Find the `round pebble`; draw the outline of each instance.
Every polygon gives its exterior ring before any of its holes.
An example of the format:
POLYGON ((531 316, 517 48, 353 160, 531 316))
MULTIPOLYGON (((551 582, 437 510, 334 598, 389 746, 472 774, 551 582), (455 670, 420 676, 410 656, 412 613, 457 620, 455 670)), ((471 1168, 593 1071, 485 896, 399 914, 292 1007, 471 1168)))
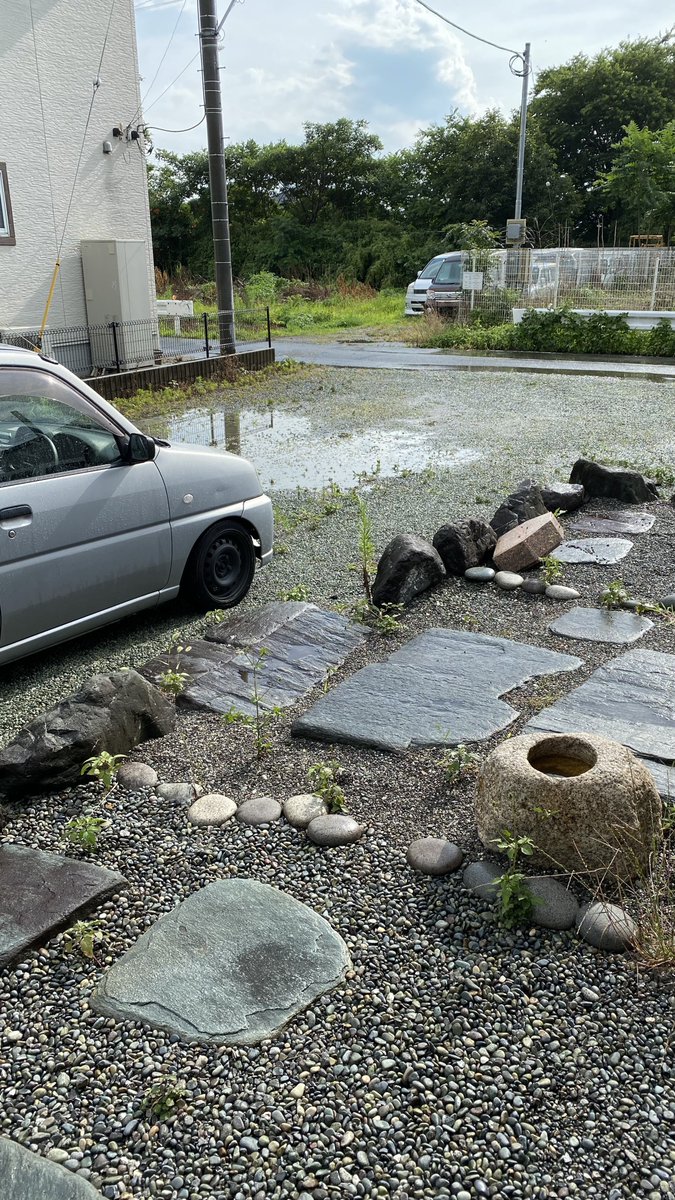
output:
POLYGON ((581 594, 573 588, 564 585, 556 584, 546 586, 545 594, 548 598, 560 601, 579 599, 581 594))
POLYGON ((273 798, 266 796, 249 798, 237 808, 236 819, 245 825, 256 826, 278 821, 282 813, 282 806, 273 798))
POLYGON ((118 785, 128 791, 134 791, 145 788, 154 788, 158 782, 157 772, 147 764, 131 760, 122 761, 115 777, 118 785))
POLYGON ((495 574, 494 581, 501 589, 508 591, 512 591, 521 587, 524 581, 522 576, 513 572, 505 571, 499 571, 495 574))
POLYGON ((452 842, 443 839, 431 837, 416 840, 409 845, 407 852, 407 861, 414 869, 424 874, 435 876, 442 876, 455 871, 461 866, 464 856, 462 850, 452 842))
POLYGON ((314 794, 298 794, 287 799, 283 806, 283 814, 287 821, 296 828, 306 829, 312 819, 327 814, 327 809, 325 803, 320 797, 314 794))
POLYGON ((496 898, 498 890, 494 882, 504 873, 491 863, 484 861, 479 861, 470 864, 465 868, 462 878, 464 886, 469 890, 483 899, 492 900, 496 898))
POLYGON ((547 586, 543 580, 531 578, 533 579, 525 579, 522 585, 522 589, 525 593, 535 595, 542 595, 546 593, 547 586))
POLYGON ((179 805, 190 805, 195 799, 199 797, 201 790, 198 786, 190 782, 169 782, 167 783, 160 783, 157 787, 157 794, 160 798, 172 803, 179 805))
POLYGON ((464 574, 465 578, 473 582, 484 583, 494 580, 496 573, 494 569, 486 566, 474 566, 465 570, 464 574))
POLYGON ((365 830, 365 826, 359 824, 350 816, 343 814, 336 814, 316 817, 309 824, 307 828, 307 834, 311 841, 320 846, 333 847, 353 843, 361 838, 365 830))
POLYGON ((526 879, 527 886, 534 900, 532 916, 533 924, 553 930, 569 930, 577 923, 579 914, 579 905, 575 896, 558 880, 549 876, 533 876, 526 879))
POLYGON ((237 811, 237 804, 229 797, 219 793, 210 793, 201 797, 192 804, 188 811, 187 816, 190 823, 200 827, 220 826, 232 818, 237 811))
POLYGON ((624 951, 637 934, 637 925, 630 915, 621 907, 607 902, 595 902, 583 907, 580 912, 577 932, 584 941, 600 949, 612 952, 624 951))

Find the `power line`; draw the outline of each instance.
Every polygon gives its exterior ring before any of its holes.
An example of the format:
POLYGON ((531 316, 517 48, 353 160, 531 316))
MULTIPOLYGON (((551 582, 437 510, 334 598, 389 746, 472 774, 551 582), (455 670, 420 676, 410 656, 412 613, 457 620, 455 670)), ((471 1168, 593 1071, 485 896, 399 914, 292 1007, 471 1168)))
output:
POLYGON ((201 125, 206 119, 206 114, 204 113, 198 122, 192 126, 181 129, 167 129, 150 125, 147 127, 156 132, 165 132, 175 134, 187 132, 195 129, 201 125))
POLYGON ((58 237, 52 178, 51 173, 44 106, 41 84, 39 64, 37 49, 32 0, 29 0, 29 7, 35 62, 38 93, 41 114, 45 151, 45 155, 54 229, 54 238, 55 248, 58 256, 58 237))
POLYGON ((151 103, 146 110, 146 112, 150 110, 178 81, 185 73, 195 60, 199 57, 200 52, 198 49, 197 51, 179 73, 171 82, 151 103))
MULTIPOLYGON (((431 7, 423 0, 417 0, 415 1, 428 11, 455 29, 469 37, 482 43, 509 54, 522 61, 523 57, 522 53, 512 49, 503 46, 475 34, 449 19, 441 13, 431 7)), ((515 74, 519 73, 514 71, 515 74)))
POLYGON ((150 84, 146 90, 134 115, 131 120, 130 124, 132 124, 136 117, 142 110, 143 106, 151 91, 160 72, 171 46, 184 11, 185 9, 187 0, 182 0, 182 4, 168 42, 161 59, 150 84))

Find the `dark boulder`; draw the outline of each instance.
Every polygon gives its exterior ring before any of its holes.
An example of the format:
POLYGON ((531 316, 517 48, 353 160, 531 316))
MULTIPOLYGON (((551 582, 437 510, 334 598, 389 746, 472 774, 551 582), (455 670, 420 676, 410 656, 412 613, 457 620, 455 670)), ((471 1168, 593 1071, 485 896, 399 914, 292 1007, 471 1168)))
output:
POLYGON ((627 504, 650 502, 658 498, 658 492, 655 484, 637 471, 619 467, 610 467, 581 458, 575 462, 570 475, 570 482, 582 484, 588 496, 615 499, 627 504))
POLYGON ((386 546, 379 562, 372 590, 373 603, 379 607, 388 604, 408 604, 418 594, 437 584, 445 575, 443 564, 437 550, 423 538, 414 534, 402 534, 397 536, 386 546))
POLYGON ((496 545, 497 537, 493 528, 482 520, 474 519, 467 519, 456 523, 443 525, 433 537, 433 546, 438 551, 447 572, 462 575, 468 568, 480 565, 496 545))
POLYGON ((79 782, 82 763, 89 757, 105 750, 112 754, 126 754, 141 742, 168 734, 175 725, 175 707, 157 687, 133 670, 121 670, 108 675, 93 676, 80 690, 20 731, 16 738, 0 752, 0 793, 10 797, 51 791, 79 782))
POLYGON ((513 528, 517 525, 549 511, 545 505, 540 487, 531 479, 525 479, 519 483, 514 491, 502 503, 493 517, 490 523, 498 538, 513 528))
POLYGON ((554 483, 542 487, 541 490, 544 503, 549 511, 554 512, 559 510, 567 512, 575 511, 583 504, 585 497, 585 490, 581 484, 573 483, 554 483))

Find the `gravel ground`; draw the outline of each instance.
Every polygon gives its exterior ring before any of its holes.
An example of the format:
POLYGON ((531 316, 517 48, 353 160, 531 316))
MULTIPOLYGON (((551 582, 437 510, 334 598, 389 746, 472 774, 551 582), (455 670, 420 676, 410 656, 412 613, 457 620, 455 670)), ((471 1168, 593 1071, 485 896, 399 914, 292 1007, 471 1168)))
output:
MULTIPOLYGON (((189 1200, 288 1197, 310 1200, 339 1196, 497 1198, 653 1199, 675 1195, 675 1082, 671 1064, 675 998, 666 980, 644 974, 627 958, 606 956, 566 935, 538 931, 506 932, 455 876, 439 881, 411 875, 402 848, 416 834, 444 834, 474 853, 471 779, 451 788, 431 751, 394 756, 291 740, 287 730, 300 705, 271 726, 272 751, 258 763, 249 731, 207 716, 181 715, 176 735, 138 749, 167 781, 194 777, 237 798, 265 792, 282 798, 306 787, 306 768, 319 758, 334 757, 342 764, 349 810, 370 826, 361 845, 321 851, 291 828, 193 830, 181 810, 146 794, 114 794, 107 802, 92 785, 12 808, 4 838, 62 851, 64 823, 82 810, 112 818, 95 858, 127 876, 130 889, 99 909, 105 939, 94 963, 66 951, 61 936, 5 974, 0 990, 0 1131, 43 1153, 60 1150, 70 1169, 86 1172, 109 1200, 158 1196, 189 1200), (91 1012, 86 998, 102 972, 159 916, 200 886, 233 873, 273 883, 325 915, 346 940, 354 963, 350 978, 276 1037, 256 1048, 203 1049, 133 1025, 118 1025, 91 1012), (167 1123, 142 1115, 142 1101, 150 1085, 174 1073, 188 1088, 185 1108, 167 1123)), ((335 433, 365 421, 399 424, 443 411, 439 435, 483 454, 473 465, 370 482, 367 500, 379 549, 393 533, 408 529, 431 535, 442 521, 473 513, 490 516, 502 495, 524 474, 565 479, 572 461, 583 449, 601 453, 612 430, 612 457, 656 465, 675 460, 675 387, 657 384, 634 384, 594 380, 529 380, 524 376, 380 377, 373 372, 314 372, 268 385, 273 402, 313 407, 313 418, 335 433)), ((572 676, 549 677, 508 696, 522 714, 516 727, 622 650, 556 638, 546 627, 567 606, 451 580, 413 605, 394 639, 375 635, 345 670, 382 657, 412 635, 436 623, 529 641, 578 654, 585 666, 572 676)), ((4 671, 0 737, 6 737, 94 670, 141 661, 163 648, 176 627, 193 637, 200 627, 175 606, 4 671)), ((275 496, 291 529, 277 535, 289 548, 257 581, 248 605, 257 605, 302 582, 318 603, 353 600, 358 581, 346 564, 356 556, 356 509, 348 499, 339 508, 301 493, 275 496)), ((606 582, 620 574, 629 589, 652 599, 675 588, 675 509, 659 501, 655 525, 617 570, 568 566, 564 578, 592 602, 606 582)), ((640 645, 675 653, 675 626, 658 618, 640 645)))

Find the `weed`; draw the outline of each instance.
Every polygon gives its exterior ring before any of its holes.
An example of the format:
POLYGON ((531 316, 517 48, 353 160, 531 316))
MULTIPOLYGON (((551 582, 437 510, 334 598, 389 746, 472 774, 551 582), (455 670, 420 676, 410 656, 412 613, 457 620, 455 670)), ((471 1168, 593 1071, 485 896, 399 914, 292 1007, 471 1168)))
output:
POLYGON ((324 694, 328 692, 330 688, 330 683, 333 678, 338 672, 338 668, 330 666, 326 668, 325 677, 322 686, 322 690, 324 694))
POLYGON ((366 624, 384 636, 392 636, 399 632, 402 626, 401 615, 405 606, 398 604, 388 603, 378 607, 363 597, 353 604, 351 610, 353 619, 362 624, 366 624))
POLYGON ((616 579, 608 584, 607 588, 602 593, 600 599, 600 603, 608 609, 620 608, 630 597, 621 579, 616 579))
POLYGON ((462 614, 461 619, 462 625, 469 630, 477 630, 480 626, 480 619, 474 614, 469 612, 462 614))
POLYGON ((442 767, 449 781, 454 782, 464 774, 472 773, 477 770, 478 759, 477 755, 467 749, 464 744, 458 744, 456 747, 446 750, 438 761, 438 765, 442 767))
POLYGON ((106 793, 110 791, 113 785, 113 781, 122 760, 126 758, 124 754, 113 755, 104 750, 97 755, 87 759, 81 767, 80 774, 98 779, 103 783, 106 793))
POLYGON ((105 818, 90 816, 72 817, 65 826, 65 837, 70 844, 87 851, 97 850, 100 833, 110 824, 105 818))
POLYGON ((184 1106, 187 1089, 174 1075, 170 1075, 151 1086, 143 1098, 141 1108, 146 1112, 150 1113, 162 1121, 176 1114, 184 1106))
POLYGON ((79 921, 64 932, 64 943, 67 954, 77 950, 86 958, 93 960, 95 956, 95 945, 104 941, 104 934, 101 928, 103 922, 97 919, 79 921))
POLYGON ((308 781, 312 785, 314 793, 322 799, 330 813, 339 813, 345 811, 345 794, 337 782, 337 777, 340 770, 339 763, 333 760, 318 762, 309 767, 307 774, 308 781))
POLYGON ((274 548, 274 552, 276 556, 283 556, 289 553, 289 547, 287 543, 283 542, 276 542, 274 548))
POLYGON ((541 572, 544 582, 548 585, 552 585, 557 583, 563 579, 563 569, 561 563, 552 555, 546 555, 541 562, 541 572))
POLYGON ((372 605, 372 596, 371 573, 376 555, 376 549, 373 537, 372 524, 363 499, 357 495, 356 500, 358 511, 358 546, 361 572, 364 591, 368 603, 372 605))
POLYGON ((177 697, 184 692, 190 678, 189 673, 181 670, 181 656, 191 650, 191 646, 181 644, 180 639, 181 635, 177 632, 172 635, 167 653, 175 655, 175 666, 168 665, 166 670, 157 677, 157 683, 161 690, 167 694, 177 697))
POLYGON ((501 921, 509 928, 527 924, 531 918, 534 905, 534 899, 527 885, 526 877, 517 867, 521 855, 528 857, 533 854, 535 847, 531 839, 526 836, 515 836, 508 830, 503 830, 500 838, 496 840, 496 847, 507 856, 509 867, 495 882, 498 889, 501 921))
POLYGON ((303 584, 298 584, 286 590, 283 590, 277 594, 277 599, 284 601, 306 601, 309 596, 309 592, 307 586, 303 584))
POLYGON ((263 704, 264 692, 260 689, 259 671, 269 652, 267 647, 262 647, 255 651, 250 647, 242 653, 248 668, 239 667, 239 673, 246 684, 252 677, 252 688, 250 699, 253 706, 253 714, 244 713, 232 706, 221 718, 224 724, 241 723, 255 730, 254 741, 257 757, 260 758, 271 749, 272 744, 268 732, 269 725, 281 715, 282 709, 277 705, 269 707, 263 704))

